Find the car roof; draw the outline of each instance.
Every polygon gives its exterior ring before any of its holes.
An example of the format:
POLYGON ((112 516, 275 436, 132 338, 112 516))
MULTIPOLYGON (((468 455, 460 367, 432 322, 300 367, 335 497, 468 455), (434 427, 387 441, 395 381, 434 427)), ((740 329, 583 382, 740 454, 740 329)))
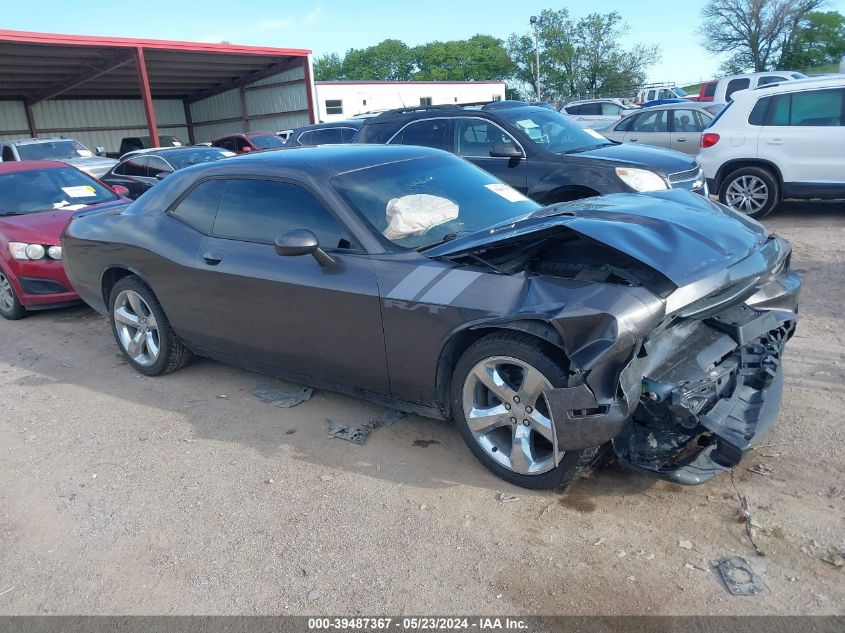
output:
POLYGON ((436 106, 424 106, 389 110, 375 117, 364 119, 364 126, 375 124, 431 118, 451 118, 461 116, 486 116, 497 119, 496 113, 502 110, 522 112, 547 112, 548 108, 540 106, 535 106, 523 101, 500 101, 471 104, 448 104, 436 106))
POLYGON ((47 169, 66 168, 71 166, 66 163, 57 161, 18 161, 0 162, 0 173, 10 173, 14 172, 47 169))
POLYGON ((3 142, 12 144, 17 145, 22 145, 44 143, 50 142, 65 141, 74 141, 75 139, 68 138, 64 137, 53 137, 49 138, 35 138, 17 139, 3 142))
POLYGON ((247 132, 239 134, 240 135, 249 138, 260 136, 276 136, 276 133, 271 131, 257 131, 255 132, 247 132))
POLYGON ((750 92, 757 94, 764 92, 776 93, 783 92, 789 92, 794 90, 830 87, 845 87, 845 75, 836 75, 838 76, 817 77, 779 82, 756 87, 750 92))
POLYGON ((577 105, 593 103, 597 102, 601 103, 605 102, 617 104, 623 104, 622 99, 614 98, 598 98, 594 99, 589 99, 574 101, 568 103, 563 107, 568 107, 573 105, 577 105))
POLYGON ((428 147, 404 145, 361 145, 327 145, 310 147, 296 147, 243 154, 223 161, 217 161, 209 165, 219 165, 223 163, 231 166, 256 164, 255 167, 300 169, 304 166, 318 167, 332 174, 337 174, 386 163, 436 156, 454 156, 450 153, 428 147))
POLYGON ((305 131, 317 129, 325 129, 341 127, 361 128, 366 120, 364 117, 359 119, 350 119, 326 122, 308 125, 296 128, 292 131, 292 134, 305 131))

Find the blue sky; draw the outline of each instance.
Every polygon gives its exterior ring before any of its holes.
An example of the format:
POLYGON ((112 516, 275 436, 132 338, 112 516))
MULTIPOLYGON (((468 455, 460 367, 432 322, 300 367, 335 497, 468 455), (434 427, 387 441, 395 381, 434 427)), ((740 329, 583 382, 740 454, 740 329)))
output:
MULTIPOLYGON (((593 11, 618 11, 630 26, 628 42, 660 43, 663 58, 649 70, 650 80, 692 83, 712 77, 720 63, 700 46, 697 32, 703 0, 674 1, 670 0, 596 0, 568 4, 543 1, 488 0, 484 2, 460 2, 437 0, 418 2, 378 2, 374 0, 295 2, 252 0, 172 0, 168 2, 149 0, 139 4, 99 0, 71 0, 29 3, 16 0, 0 0, 0 28, 48 32, 205 41, 229 41, 233 43, 312 49, 316 55, 368 46, 389 37, 400 39, 411 45, 433 40, 463 39, 479 32, 503 38, 516 31, 528 31, 528 17, 545 8, 557 9, 566 6, 575 17, 593 11)), ((845 11, 845 0, 830 0, 829 9, 845 11)))

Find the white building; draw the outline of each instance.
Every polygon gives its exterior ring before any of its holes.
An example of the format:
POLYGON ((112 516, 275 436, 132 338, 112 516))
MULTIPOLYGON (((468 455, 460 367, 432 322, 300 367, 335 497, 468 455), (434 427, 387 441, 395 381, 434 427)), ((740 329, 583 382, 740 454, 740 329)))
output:
POLYGON ((436 105, 503 100, 505 96, 505 83, 501 81, 415 81, 403 82, 381 81, 374 82, 356 81, 316 81, 315 85, 318 105, 318 117, 321 122, 346 119, 360 113, 384 111, 389 109, 424 105, 436 105))

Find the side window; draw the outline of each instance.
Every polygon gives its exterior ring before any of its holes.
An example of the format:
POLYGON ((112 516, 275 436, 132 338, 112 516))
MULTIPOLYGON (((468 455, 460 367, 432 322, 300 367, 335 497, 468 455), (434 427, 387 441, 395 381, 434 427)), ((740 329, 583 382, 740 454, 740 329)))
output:
POLYGON ((148 157, 147 174, 150 177, 155 177, 160 173, 170 173, 174 171, 162 158, 154 156, 148 157))
POLYGON ((458 155, 472 157, 489 157, 493 146, 499 144, 509 144, 518 146, 513 138, 497 126, 486 120, 467 118, 456 118, 455 123, 455 150, 458 155))
POLYGON ((416 145, 448 150, 449 148, 446 137, 446 132, 448 128, 448 119, 437 119, 435 120, 427 120, 417 121, 409 124, 394 138, 389 142, 393 144, 416 145))
POLYGON ((217 179, 202 182, 198 185, 184 198, 178 204, 170 213, 196 229, 206 234, 211 233, 217 211, 227 184, 227 180, 217 179))
POLYGON ((308 229, 315 233, 321 246, 327 249, 352 248, 352 239, 348 232, 340 223, 310 192, 298 185, 274 181, 247 179, 229 180, 218 210, 212 231, 215 236, 246 241, 270 243, 287 231, 298 229, 308 229))
POLYGON ((715 94, 718 82, 710 82, 705 84, 704 95, 706 97, 713 97, 715 94))
POLYGON ((602 103, 591 103, 589 104, 585 104, 580 107, 579 114, 584 115, 601 115, 602 111, 602 103))
POLYGON ((769 105, 772 101, 772 97, 765 97, 760 99, 756 102, 749 115, 748 121, 749 125, 760 126, 764 124, 769 105))
POLYGON ((654 90, 649 90, 647 93, 646 101, 656 100, 655 99, 656 91, 654 90))
POLYGON ((772 104, 768 114, 766 124, 774 126, 788 126, 790 119, 790 94, 775 95, 772 99, 772 104))
POLYGON ((326 106, 326 111, 327 115, 343 114, 343 107, 342 100, 326 100, 325 104, 326 106))
POLYGON ((611 103, 601 103, 601 114, 605 116, 619 116, 622 110, 622 109, 619 105, 611 103))
POLYGON ((308 130, 301 133, 298 138, 296 142, 302 145, 309 145, 314 144, 313 138, 314 134, 314 130, 308 130))
POLYGON ((572 115, 578 115, 582 113, 581 111, 583 106, 577 105, 573 106, 570 106, 565 108, 566 113, 572 115))
POLYGON ((339 128, 325 128, 314 131, 313 136, 312 143, 317 145, 322 144, 337 144, 341 142, 341 133, 339 128))
POLYGON ((620 131, 622 132, 631 130, 632 126, 640 115, 635 115, 629 117, 625 119, 614 128, 615 131, 620 131))
POLYGON ((764 76, 759 78, 758 85, 766 85, 779 82, 788 81, 787 77, 777 76, 764 76))
POLYGON ((146 157, 136 155, 123 162, 121 174, 127 176, 146 177, 146 157))
POLYGON ((12 148, 8 145, 4 145, 2 152, 2 158, 3 162, 10 162, 15 161, 15 157, 12 148))
POLYGON ((678 132, 699 132, 704 129, 702 126, 695 117, 695 113, 691 110, 681 109, 671 110, 672 116, 672 121, 673 131, 678 132))
POLYGON ((845 89, 834 89, 832 90, 816 90, 792 93, 791 100, 790 125, 795 126, 804 126, 823 127, 842 126, 843 97, 845 89))
POLYGON ((648 112, 639 115, 637 119, 632 126, 631 131, 643 133, 656 132, 668 132, 667 114, 667 110, 656 110, 658 111, 648 112))
POLYGON ((737 91, 746 89, 750 87, 750 78, 738 78, 730 81, 727 86, 726 91, 725 98, 730 99, 732 94, 737 91))
POLYGON ((675 95, 669 90, 667 89, 661 89, 658 94, 658 99, 669 99, 674 98, 675 95))
POLYGON ((350 143, 354 139, 357 134, 358 130, 354 128, 341 128, 341 143, 350 143))
POLYGON ((695 110, 693 113, 696 128, 695 132, 701 132, 705 130, 709 124, 711 119, 706 115, 703 112, 695 110))

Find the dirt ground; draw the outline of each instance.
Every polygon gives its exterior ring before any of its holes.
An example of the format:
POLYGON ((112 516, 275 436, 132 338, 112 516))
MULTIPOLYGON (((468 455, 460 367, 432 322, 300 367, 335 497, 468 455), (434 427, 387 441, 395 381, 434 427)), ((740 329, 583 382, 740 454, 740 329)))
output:
POLYGON ((619 466, 604 467, 564 492, 532 492, 512 487, 490 475, 475 460, 450 424, 413 416, 373 432, 363 447, 327 436, 327 418, 357 424, 383 413, 381 408, 325 391, 293 409, 272 408, 249 393, 268 379, 200 358, 175 375, 150 379, 137 374, 122 361, 105 320, 84 307, 41 313, 0 327, 0 614, 845 614, 845 569, 824 561, 830 547, 845 548, 845 392, 845 203, 785 205, 764 223, 794 243, 793 267, 803 275, 802 320, 786 354, 787 388, 780 420, 762 445, 735 470, 735 484, 748 501, 765 557, 756 556, 738 520, 739 505, 729 475, 693 489, 664 483, 619 466), (709 566, 712 560, 734 554, 745 557, 762 577, 766 590, 755 597, 731 597, 709 566), (517 497, 502 503, 500 493, 517 497))

